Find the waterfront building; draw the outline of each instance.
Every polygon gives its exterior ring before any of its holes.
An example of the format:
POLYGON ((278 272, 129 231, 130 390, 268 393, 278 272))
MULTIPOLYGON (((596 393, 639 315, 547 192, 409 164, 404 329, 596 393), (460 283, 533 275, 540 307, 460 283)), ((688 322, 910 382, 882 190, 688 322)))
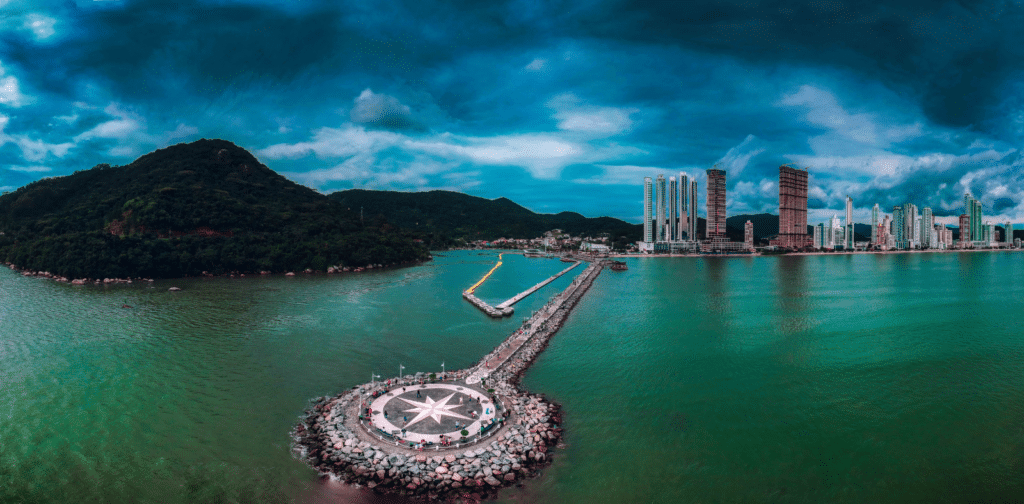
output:
POLYGON ((894 239, 897 244, 900 244, 906 241, 906 231, 904 207, 898 206, 893 207, 893 231, 894 239))
POLYGON ((995 246, 996 242, 995 225, 989 222, 985 224, 983 233, 984 237, 985 245, 990 247, 995 246))
POLYGON ((678 214, 678 220, 675 237, 676 242, 683 240, 683 235, 688 233, 689 205, 689 178, 687 174, 680 171, 678 181, 678 188, 679 192, 678 199, 679 209, 678 214))
POLYGON ((688 216, 687 239, 691 241, 697 241, 697 232, 698 214, 697 210, 698 206, 698 186, 696 180, 690 180, 690 194, 688 202, 688 216))
POLYGON ((813 227, 813 236, 812 243, 813 248, 818 249, 824 248, 824 224, 820 223, 813 227))
POLYGON ((923 207, 920 224, 920 246, 922 249, 934 247, 934 242, 932 239, 932 235, 934 231, 934 221, 931 207, 923 207))
POLYGON ((753 250, 754 246, 753 239, 754 241, 753 224, 751 220, 746 220, 744 227, 744 244, 748 250, 753 250))
POLYGON ((644 234, 643 241, 646 243, 652 243, 654 240, 652 221, 653 214, 652 181, 651 177, 644 177, 644 234))
POLYGON ((706 228, 705 236, 708 240, 715 238, 724 238, 726 234, 726 171, 713 168, 707 170, 707 207, 706 228))
POLYGON ((845 239, 845 231, 838 216, 834 215, 830 220, 826 235, 827 233, 827 241, 826 248, 833 249, 846 246, 845 239))
POLYGON ((656 183, 656 204, 655 211, 657 218, 657 222, 655 230, 656 234, 656 241, 661 242, 666 241, 665 229, 666 219, 666 182, 664 176, 659 174, 656 183))
POLYGON ((846 244, 847 248, 854 249, 854 230, 853 217, 852 213, 853 211, 852 198, 848 195, 846 198, 846 233, 845 231, 846 239, 846 244))
POLYGON ((779 232, 778 237, 773 244, 790 249, 800 249, 807 246, 807 210, 808 172, 788 166, 783 165, 779 167, 779 232))
POLYGON ((1004 239, 1003 241, 1009 245, 1013 240, 1013 225, 1011 221, 1007 221, 1004 226, 1004 239))
POLYGON ((678 223, 677 219, 678 211, 677 189, 675 177, 669 177, 668 198, 668 221, 666 227, 666 241, 671 241, 675 240, 678 223))
POLYGON ((902 239, 897 238, 897 242, 903 242, 900 248, 916 248, 920 243, 920 228, 918 224, 918 210, 915 204, 909 203, 905 203, 902 208, 902 224, 903 230, 902 239))
POLYGON ((959 244, 960 248, 968 248, 972 246, 972 242, 970 226, 970 218, 968 214, 963 214, 959 216, 959 230, 960 242, 959 244))
POLYGON ((974 198, 969 192, 964 195, 965 205, 965 212, 969 217, 969 227, 970 231, 969 236, 969 241, 984 241, 983 236, 984 231, 982 221, 982 207, 980 201, 974 198))
POLYGON ((879 228, 879 219, 880 209, 877 203, 872 207, 871 232, 871 236, 870 243, 873 245, 877 245, 879 241, 878 226, 879 228))
POLYGON ((1019 238, 1014 238, 1013 243, 1015 248, 1021 248, 1021 246, 1022 240, 1019 238))

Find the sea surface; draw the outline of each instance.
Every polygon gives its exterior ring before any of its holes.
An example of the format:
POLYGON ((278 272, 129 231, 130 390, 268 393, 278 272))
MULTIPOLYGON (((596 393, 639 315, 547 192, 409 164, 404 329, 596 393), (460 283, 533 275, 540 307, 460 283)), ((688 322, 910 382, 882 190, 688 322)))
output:
MULTIPOLYGON (((834 502, 1020 502, 1024 497, 1024 253, 945 253, 741 258, 629 258, 629 272, 604 271, 524 379, 524 386, 564 405, 565 446, 539 477, 501 492, 499 502, 659 503, 834 502)), ((127 286, 71 286, 0 270, 0 502, 404 502, 320 478, 293 455, 289 433, 312 398, 339 393, 379 375, 435 371, 468 367, 517 327, 522 318, 568 284, 576 269, 518 304, 514 317, 493 321, 459 296, 495 264, 496 252, 442 252, 425 265, 357 274, 168 280, 127 286)), ((475 294, 496 304, 567 266, 563 262, 505 254, 504 263, 475 294)))

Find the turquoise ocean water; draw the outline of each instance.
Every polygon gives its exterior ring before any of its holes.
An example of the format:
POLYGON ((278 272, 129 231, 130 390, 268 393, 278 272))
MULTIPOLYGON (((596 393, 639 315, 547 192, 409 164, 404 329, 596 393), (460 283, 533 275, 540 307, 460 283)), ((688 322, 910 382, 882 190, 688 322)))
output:
MULTIPOLYGON (((500 494, 501 502, 1016 502, 1024 499, 1024 346, 1019 319, 1024 310, 1024 254, 968 253, 740 258, 630 259, 628 272, 605 271, 524 379, 524 385, 563 404, 567 446, 541 476, 500 494)), ((512 319, 490 320, 458 295, 494 265, 497 253, 445 252, 424 266, 348 275, 161 281, 151 285, 75 287, 0 271, 0 502, 396 502, 321 479, 290 453, 288 433, 312 397, 336 393, 369 380, 371 373, 393 376, 401 363, 412 372, 467 367, 516 328, 522 317, 571 281, 568 274, 519 304, 512 319)), ((475 294, 496 304, 564 267, 564 262, 505 255, 505 263, 475 294)))

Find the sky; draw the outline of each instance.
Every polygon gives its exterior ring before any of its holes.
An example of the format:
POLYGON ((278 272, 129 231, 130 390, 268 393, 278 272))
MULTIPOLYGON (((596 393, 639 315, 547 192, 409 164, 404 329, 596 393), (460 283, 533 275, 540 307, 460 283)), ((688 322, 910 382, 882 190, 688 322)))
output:
POLYGON ((689 174, 699 181, 703 214, 705 170, 715 165, 727 172, 728 214, 778 212, 778 166, 787 162, 810 171, 809 223, 843 213, 845 196, 853 197, 857 222, 869 222, 870 207, 877 202, 886 214, 905 201, 932 208, 939 222, 954 223, 967 190, 982 201, 986 220, 1024 222, 1024 57, 1022 1, 738 1, 475 1, 153 0, 0 0, 0 190, 9 191, 40 178, 64 175, 102 163, 121 166, 154 149, 202 138, 224 138, 254 153, 267 166, 297 182, 326 193, 351 188, 409 191, 448 189, 488 198, 506 197, 538 212, 575 211, 591 217, 606 215, 641 223, 644 176, 689 174))

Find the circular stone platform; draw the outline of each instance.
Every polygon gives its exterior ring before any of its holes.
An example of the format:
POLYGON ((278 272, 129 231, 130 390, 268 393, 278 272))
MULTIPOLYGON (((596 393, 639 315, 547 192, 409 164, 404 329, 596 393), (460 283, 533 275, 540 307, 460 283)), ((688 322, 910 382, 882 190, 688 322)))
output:
POLYGON ((463 429, 467 430, 471 436, 480 432, 480 428, 493 422, 496 415, 495 406, 486 393, 465 385, 444 383, 435 383, 394 388, 374 400, 370 406, 372 424, 398 438, 413 442, 440 443, 442 435, 453 441, 459 440, 463 429))

